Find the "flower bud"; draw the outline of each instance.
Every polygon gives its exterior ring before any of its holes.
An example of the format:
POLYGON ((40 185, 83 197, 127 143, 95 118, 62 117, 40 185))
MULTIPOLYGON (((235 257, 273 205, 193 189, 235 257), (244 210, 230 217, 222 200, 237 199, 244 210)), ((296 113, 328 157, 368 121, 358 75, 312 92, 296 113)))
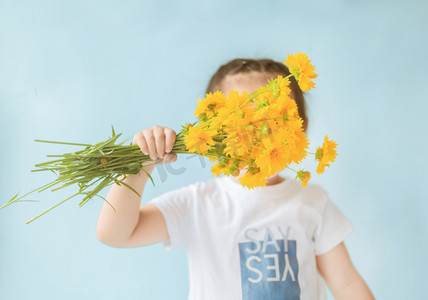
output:
POLYGON ((235 169, 232 174, 232 176, 237 177, 238 175, 239 177, 240 171, 239 169, 235 169))
POLYGON ((206 113, 203 113, 199 115, 199 120, 202 122, 206 122, 207 120, 207 118, 206 113))

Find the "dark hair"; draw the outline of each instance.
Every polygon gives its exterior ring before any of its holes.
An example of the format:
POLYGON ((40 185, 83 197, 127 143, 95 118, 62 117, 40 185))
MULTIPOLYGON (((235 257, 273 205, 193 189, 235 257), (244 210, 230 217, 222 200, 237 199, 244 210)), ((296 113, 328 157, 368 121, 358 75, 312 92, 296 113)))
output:
MULTIPOLYGON (((284 64, 268 59, 239 59, 234 59, 221 66, 211 78, 207 88, 206 93, 213 93, 218 90, 220 90, 222 82, 227 75, 231 75, 243 73, 258 72, 262 74, 272 75, 274 77, 281 75, 285 77, 289 75, 290 73, 288 69, 284 64)), ((303 129, 306 131, 308 124, 308 120, 306 114, 305 103, 303 93, 294 77, 290 77, 290 86, 296 103, 298 107, 298 112, 303 121, 303 129)))

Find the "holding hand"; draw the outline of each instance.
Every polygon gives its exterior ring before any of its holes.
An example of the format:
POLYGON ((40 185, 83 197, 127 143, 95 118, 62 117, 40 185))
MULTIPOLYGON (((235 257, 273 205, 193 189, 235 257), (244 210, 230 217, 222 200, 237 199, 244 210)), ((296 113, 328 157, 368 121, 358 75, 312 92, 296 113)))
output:
POLYGON ((175 162, 177 158, 177 154, 170 154, 173 147, 176 139, 176 135, 175 131, 169 128, 156 125, 152 127, 144 129, 135 134, 133 140, 132 144, 138 145, 143 153, 150 156, 151 160, 156 160, 159 158, 163 160, 163 163, 168 162, 175 162))

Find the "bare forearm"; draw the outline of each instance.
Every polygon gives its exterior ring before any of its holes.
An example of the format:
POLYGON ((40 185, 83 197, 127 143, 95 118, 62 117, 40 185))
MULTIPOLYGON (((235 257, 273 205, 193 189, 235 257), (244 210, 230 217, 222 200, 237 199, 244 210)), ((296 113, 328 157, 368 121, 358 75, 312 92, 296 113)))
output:
MULTIPOLYGON (((107 202, 103 203, 97 225, 97 234, 100 241, 111 246, 118 246, 126 244, 135 230, 140 218, 140 204, 141 198, 126 186, 114 184, 110 189, 106 197, 107 202), (115 209, 113 211, 112 205, 115 209)), ((130 175, 123 181, 141 195, 149 177, 146 172, 150 174, 154 168, 153 162, 174 162, 177 158, 176 154, 170 154, 175 142, 176 134, 173 130, 155 125, 151 128, 147 128, 134 135, 133 144, 138 145, 143 153, 152 159, 143 164, 144 169, 137 175, 130 175)))
POLYGON ((374 298, 368 287, 351 262, 350 257, 343 242, 338 245, 326 253, 323 254, 316 257, 318 270, 319 270, 335 298, 339 300, 348 300, 359 299, 370 300, 374 298))
POLYGON ((361 277, 359 277, 356 279, 347 286, 341 290, 337 291, 333 291, 333 293, 335 297, 335 299, 340 300, 361 300, 359 299, 370 300, 375 299, 369 288, 361 277))
MULTIPOLYGON (((113 184, 110 189, 106 197, 107 202, 104 202, 101 209, 97 225, 97 233, 99 240, 107 244, 113 245, 126 239, 131 235, 139 219, 139 210, 141 198, 127 187, 122 185, 113 184), (112 205, 115 210, 111 207, 112 205)), ((148 179, 147 174, 142 170, 138 175, 130 175, 123 181, 136 190, 141 196, 148 179)), ((154 166, 146 166, 145 170, 150 173, 153 171, 154 166)))

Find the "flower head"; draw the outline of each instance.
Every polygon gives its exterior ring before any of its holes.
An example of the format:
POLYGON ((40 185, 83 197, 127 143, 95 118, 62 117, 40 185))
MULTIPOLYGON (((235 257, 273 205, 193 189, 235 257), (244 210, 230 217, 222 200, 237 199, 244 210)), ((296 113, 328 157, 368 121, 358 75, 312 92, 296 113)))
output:
POLYGON ((191 127, 188 129, 188 133, 185 137, 184 141, 186 148, 189 152, 194 152, 200 154, 207 154, 210 145, 214 145, 216 142, 212 139, 218 133, 214 130, 204 130, 199 127, 191 127))
POLYGON ((237 128, 228 132, 228 137, 223 140, 226 145, 224 152, 225 154, 237 156, 241 156, 247 153, 251 150, 251 146, 253 143, 253 139, 252 130, 245 128, 237 128))
POLYGON ((216 163, 215 163, 211 169, 212 173, 218 177, 222 174, 226 174, 227 175, 229 171, 229 167, 230 161, 226 162, 224 161, 220 161, 216 163))
POLYGON ((208 118, 213 116, 217 113, 220 108, 224 106, 225 103, 227 98, 226 97, 221 91, 216 91, 215 93, 211 93, 207 94, 205 98, 201 99, 198 99, 198 105, 195 109, 195 111, 194 115, 200 115, 198 116, 205 114, 208 118))
POLYGON ((291 92, 291 90, 289 86, 290 82, 289 78, 284 78, 283 76, 279 75, 278 76, 278 77, 274 79, 269 80, 268 84, 266 86, 273 94, 275 98, 275 100, 278 96, 282 95, 285 96, 289 96, 291 92))
POLYGON ((251 189, 256 187, 260 187, 265 186, 267 182, 266 175, 257 168, 255 167, 250 167, 244 175, 239 178, 239 180, 243 186, 245 186, 251 189))
POLYGON ((280 142, 272 142, 268 139, 264 139, 263 143, 266 149, 259 154, 255 161, 262 171, 266 176, 270 176, 274 174, 283 170, 285 166, 290 163, 289 155, 289 151, 287 151, 287 146, 280 142))
POLYGON ((222 106, 219 106, 217 113, 210 121, 210 127, 215 128, 220 127, 224 125, 229 126, 237 126, 247 124, 249 119, 251 119, 252 110, 248 108, 253 104, 248 100, 248 95, 245 91, 240 95, 238 91, 233 90, 229 92, 228 96, 222 106))
POLYGON ((275 104, 272 105, 272 109, 273 115, 283 116, 283 122, 285 123, 286 120, 296 119, 299 118, 298 109, 296 102, 288 96, 284 95, 280 95, 277 100, 275 104))
POLYGON ((287 55, 287 60, 283 60, 285 65, 289 66, 290 71, 296 79, 301 90, 305 92, 309 90, 315 86, 311 79, 317 78, 315 77, 319 76, 315 73, 314 74, 315 68, 311 63, 310 65, 310 61, 307 55, 303 53, 296 53, 295 56, 291 55, 287 55))
POLYGON ((337 155, 337 153, 335 149, 337 147, 337 143, 332 140, 328 140, 328 136, 325 136, 324 142, 322 146, 318 148, 315 155, 315 159, 319 162, 316 171, 319 175, 323 173, 326 166, 330 166, 329 162, 334 162, 335 159, 337 155))
POLYGON ((297 173, 296 178, 296 179, 299 178, 302 186, 305 187, 307 186, 307 184, 311 177, 311 173, 308 171, 299 170, 297 173))

